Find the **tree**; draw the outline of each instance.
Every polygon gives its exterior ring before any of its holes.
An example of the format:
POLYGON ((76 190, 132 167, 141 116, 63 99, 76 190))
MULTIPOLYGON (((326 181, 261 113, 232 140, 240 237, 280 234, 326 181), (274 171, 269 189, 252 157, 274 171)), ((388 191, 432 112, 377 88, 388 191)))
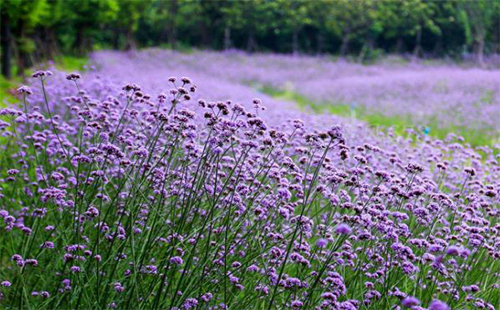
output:
POLYGON ((422 34, 425 29, 436 35, 441 35, 441 30, 436 22, 437 3, 432 1, 418 0, 407 0, 402 2, 394 1, 384 1, 379 3, 383 14, 379 15, 385 31, 386 38, 396 39, 396 53, 401 52, 403 45, 403 38, 409 36, 414 38, 413 56, 418 57, 422 51, 422 34))
POLYGON ((373 22, 372 12, 373 0, 359 0, 355 1, 347 0, 338 0, 330 2, 332 13, 325 26, 331 29, 336 35, 340 37, 342 41, 339 52, 342 58, 347 54, 351 40, 358 37, 369 29, 373 22))
POLYGON ((309 9, 309 17, 311 22, 310 25, 315 29, 316 51, 317 54, 321 54, 324 49, 325 38, 328 34, 328 30, 325 26, 327 20, 331 14, 331 2, 335 0, 320 0, 316 1, 308 1, 309 9))
POLYGON ((467 40, 467 44, 472 46, 476 61, 481 65, 484 65, 483 54, 484 56, 485 40, 488 29, 490 29, 493 24, 495 16, 498 16, 498 10, 500 10, 500 4, 498 1, 482 0, 471 1, 461 0, 456 3, 457 7, 458 18, 464 28, 467 40))
POLYGON ((33 41, 30 37, 34 30, 40 23, 43 16, 48 13, 47 0, 35 0, 31 1, 13 0, 0 1, 0 9, 2 16, 2 71, 6 77, 11 75, 11 62, 12 54, 14 54, 16 61, 18 75, 23 75, 26 68, 30 66, 33 62, 32 58, 32 54, 35 50, 35 45, 33 41))
POLYGON ((4 2, 0 2, 0 17, 1 27, 0 40, 2 58, 1 59, 1 73, 4 77, 9 78, 11 77, 12 67, 11 63, 12 57, 12 30, 10 24, 10 17, 6 8, 4 2))
POLYGON ((382 18, 385 13, 383 2, 379 1, 366 1, 364 17, 365 21, 365 27, 361 28, 359 36, 363 40, 362 48, 359 54, 358 59, 360 61, 364 61, 368 58, 373 57, 373 51, 375 47, 375 42, 378 37, 383 31, 383 27, 382 18))
POLYGON ((58 53, 58 41, 56 32, 61 30, 63 19, 65 12, 65 0, 47 0, 47 5, 46 14, 42 14, 38 29, 37 30, 37 44, 43 59, 53 59, 58 53))
POLYGON ((177 0, 166 1, 160 0, 153 0, 150 5, 146 10, 145 22, 153 32, 158 33, 159 44, 160 43, 167 41, 174 50, 177 46, 177 30, 179 22, 178 12, 179 8, 179 1, 177 0))
POLYGON ((246 49, 249 51, 255 51, 257 48, 256 36, 269 30, 274 28, 273 24, 277 21, 272 18, 274 13, 272 9, 273 2, 264 0, 251 0, 249 1, 231 1, 222 11, 224 17, 225 23, 230 29, 234 29, 247 35, 247 40, 246 49))
POLYGON ((113 24, 115 33, 114 40, 113 44, 115 49, 119 49, 119 40, 122 34, 125 39, 125 49, 127 50, 136 48, 136 43, 134 37, 134 33, 137 29, 139 24, 140 17, 143 15, 146 8, 149 4, 147 0, 127 0, 119 3, 119 9, 116 14, 116 18, 113 24))
POLYGON ((276 0, 273 3, 275 10, 280 16, 281 23, 283 28, 289 30, 286 32, 291 32, 292 42, 292 52, 295 56, 299 51, 299 39, 298 37, 301 30, 306 26, 312 24, 312 21, 310 16, 311 2, 305 1, 276 0))
POLYGON ((76 1, 65 1, 64 22, 72 25, 73 30, 75 31, 75 38, 73 42, 73 50, 79 54, 83 54, 91 50, 92 50, 93 36, 96 31, 100 29, 102 25, 114 21, 119 11, 119 4, 123 5, 122 1, 118 2, 118 0, 80 0, 76 1))

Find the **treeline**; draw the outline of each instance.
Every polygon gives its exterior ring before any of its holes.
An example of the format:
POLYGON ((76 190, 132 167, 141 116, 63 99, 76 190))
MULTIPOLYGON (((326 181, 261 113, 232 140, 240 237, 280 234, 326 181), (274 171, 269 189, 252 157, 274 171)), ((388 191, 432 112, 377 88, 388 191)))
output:
POLYGON ((300 1, 278 0, 217 1, 197 0, 0 0, 1 26, 1 73, 8 78, 15 68, 19 74, 34 63, 54 58, 58 53, 70 53, 83 54, 96 48, 132 49, 138 47, 166 45, 172 48, 193 47, 216 49, 244 49, 250 51, 271 51, 283 53, 329 53, 353 57, 364 60, 386 53, 410 54, 416 57, 426 56, 437 57, 450 56, 456 58, 471 55, 481 64, 485 53, 500 53, 500 0, 466 0, 444 1, 409 0, 322 0, 300 1))

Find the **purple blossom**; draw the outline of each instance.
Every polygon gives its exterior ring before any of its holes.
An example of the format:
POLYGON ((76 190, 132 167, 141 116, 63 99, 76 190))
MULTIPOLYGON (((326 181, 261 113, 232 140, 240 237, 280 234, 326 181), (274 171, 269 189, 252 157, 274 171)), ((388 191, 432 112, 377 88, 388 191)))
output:
POLYGON ((46 291, 41 291, 40 294, 40 296, 44 298, 48 298, 50 297, 50 293, 46 291))
POLYGON ((347 235, 351 233, 352 231, 351 227, 348 225, 343 223, 341 224, 340 224, 336 227, 335 232, 338 234, 342 234, 347 235))
POLYGON ((119 293, 123 292, 125 289, 121 284, 120 282, 116 282, 114 285, 114 290, 119 293))
POLYGON ((429 306, 429 310, 449 310, 450 308, 447 304, 439 300, 435 300, 431 302, 429 306))
POLYGON ((451 246, 447 248, 446 253, 448 255, 454 256, 459 254, 460 252, 460 248, 456 246, 451 246))
POLYGON ((320 247, 318 248, 323 248, 328 244, 328 240, 323 238, 319 239, 318 240, 316 243, 316 246, 320 247))
POLYGON ((183 264, 183 260, 182 258, 178 256, 175 256, 170 259, 170 262, 175 265, 181 265, 183 264))
POLYGON ((413 296, 409 296, 405 298, 404 298, 401 303, 402 305, 403 306, 408 308, 419 305, 420 304, 420 300, 413 296))
POLYGON ((0 285, 5 287, 9 287, 11 286, 11 282, 7 281, 2 281, 0 284, 0 285))

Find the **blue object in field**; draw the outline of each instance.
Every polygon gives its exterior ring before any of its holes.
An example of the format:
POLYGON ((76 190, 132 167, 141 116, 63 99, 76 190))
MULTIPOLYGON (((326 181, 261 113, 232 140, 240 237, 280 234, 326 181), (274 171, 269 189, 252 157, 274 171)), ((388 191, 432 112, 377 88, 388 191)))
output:
POLYGON ((430 132, 430 128, 426 126, 423 128, 423 131, 424 135, 428 136, 430 132))

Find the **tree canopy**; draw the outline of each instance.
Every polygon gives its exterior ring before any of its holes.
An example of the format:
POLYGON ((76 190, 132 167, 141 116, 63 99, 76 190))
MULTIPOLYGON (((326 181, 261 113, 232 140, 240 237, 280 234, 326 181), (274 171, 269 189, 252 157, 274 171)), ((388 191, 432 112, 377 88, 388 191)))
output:
POLYGON ((10 76, 12 59, 20 71, 36 62, 53 58, 58 52, 83 54, 95 48, 130 49, 149 46, 194 47, 217 49, 237 48, 252 51, 272 51, 282 53, 330 53, 345 56, 352 55, 364 60, 373 56, 375 51, 379 53, 404 53, 420 57, 425 56, 440 57, 444 56, 461 57, 465 54, 470 55, 482 64, 484 54, 500 52, 500 0, 452 1, 406 0, 319 0, 315 1, 261 0, 238 1, 170 0, 83 0, 75 1, 53 0, 1 0, 0 5, 2 36, 2 74, 10 76))

